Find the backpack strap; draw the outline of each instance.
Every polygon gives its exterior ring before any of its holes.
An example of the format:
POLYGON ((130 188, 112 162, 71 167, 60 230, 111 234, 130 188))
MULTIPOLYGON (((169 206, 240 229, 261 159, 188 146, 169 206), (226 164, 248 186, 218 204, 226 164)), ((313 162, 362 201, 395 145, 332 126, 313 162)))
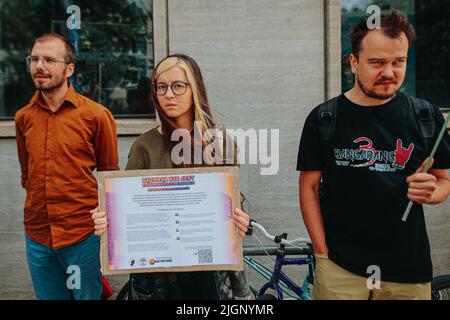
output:
POLYGON ((435 136, 436 132, 436 127, 434 113, 435 112, 433 106, 428 102, 422 99, 410 96, 407 96, 409 105, 416 120, 416 123, 421 134, 424 140, 426 145, 426 149, 428 153, 431 151, 433 141, 432 141, 435 136))
POLYGON ((320 139, 322 143, 329 143, 334 132, 336 126, 337 110, 337 97, 335 97, 319 105, 318 119, 318 123, 320 139))
MULTIPOLYGON (((337 113, 337 103, 338 97, 335 97, 327 101, 326 101, 318 106, 318 125, 322 154, 327 158, 329 157, 324 155, 330 154, 329 150, 331 139, 334 133, 336 125, 337 113)), ((324 200, 324 193, 323 176, 320 183, 319 192, 321 205, 322 209, 325 205, 323 202, 324 200)), ((332 161, 332 159, 324 159, 324 163, 327 163, 327 161, 332 161)))

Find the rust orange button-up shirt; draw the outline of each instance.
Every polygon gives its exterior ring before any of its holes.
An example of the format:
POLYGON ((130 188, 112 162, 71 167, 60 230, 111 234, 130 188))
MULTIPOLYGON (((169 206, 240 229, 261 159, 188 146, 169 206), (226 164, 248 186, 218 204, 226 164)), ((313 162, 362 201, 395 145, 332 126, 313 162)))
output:
POLYGON ((15 117, 17 147, 21 169, 21 182, 27 193, 24 210, 24 223, 27 236, 39 243, 52 248, 58 248, 76 243, 94 232, 94 225, 89 212, 97 206, 97 183, 93 173, 95 169, 99 171, 118 170, 118 152, 116 126, 111 112, 104 107, 75 92, 71 83, 63 103, 56 112, 52 112, 39 92, 35 93, 29 104, 18 111, 15 117))

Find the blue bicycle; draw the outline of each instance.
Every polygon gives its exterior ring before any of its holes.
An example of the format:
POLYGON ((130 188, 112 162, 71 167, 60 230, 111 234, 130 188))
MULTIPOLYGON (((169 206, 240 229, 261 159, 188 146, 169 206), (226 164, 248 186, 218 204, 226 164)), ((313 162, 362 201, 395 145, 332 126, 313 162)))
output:
POLYGON ((275 243, 276 247, 267 248, 263 247, 249 246, 244 247, 244 262, 251 268, 268 280, 258 291, 252 284, 251 288, 258 300, 283 300, 285 295, 293 299, 302 300, 312 300, 312 288, 314 280, 315 260, 311 242, 308 238, 298 238, 288 241, 286 232, 276 236, 269 234, 263 226, 252 219, 251 227, 260 231, 267 238, 275 243), (307 273, 303 281, 301 286, 297 285, 287 274, 282 271, 282 267, 288 265, 296 265, 300 266, 307 265, 307 273), (265 254, 276 256, 275 264, 273 270, 271 271, 250 256, 260 256, 265 254), (276 296, 266 293, 270 289, 275 290, 276 296), (301 257, 290 258, 286 255, 300 255, 301 257), (304 244, 303 248, 297 245, 304 244))

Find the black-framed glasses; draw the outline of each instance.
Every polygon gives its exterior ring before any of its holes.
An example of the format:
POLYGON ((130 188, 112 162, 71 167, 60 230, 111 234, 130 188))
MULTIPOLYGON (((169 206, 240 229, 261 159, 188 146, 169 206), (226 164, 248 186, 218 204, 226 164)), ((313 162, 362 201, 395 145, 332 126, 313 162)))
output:
POLYGON ((28 56, 27 56, 25 59, 28 67, 33 67, 37 65, 38 64, 40 60, 42 60, 43 66, 50 67, 50 68, 53 67, 59 62, 59 63, 70 64, 71 62, 64 61, 60 60, 57 60, 51 57, 28 56))
POLYGON ((155 91, 157 95, 165 95, 169 87, 170 87, 172 92, 176 95, 180 95, 184 94, 187 90, 187 87, 191 84, 181 81, 175 81, 177 82, 173 82, 170 86, 168 84, 161 82, 157 83, 154 87, 154 91, 155 91))

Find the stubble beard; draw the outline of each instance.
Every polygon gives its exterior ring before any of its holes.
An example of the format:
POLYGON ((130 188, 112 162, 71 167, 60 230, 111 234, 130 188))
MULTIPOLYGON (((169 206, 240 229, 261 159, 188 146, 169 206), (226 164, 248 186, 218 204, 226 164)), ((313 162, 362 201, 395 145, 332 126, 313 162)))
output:
POLYGON ((67 79, 65 76, 66 71, 67 67, 63 70, 61 80, 54 84, 48 87, 43 87, 43 85, 41 84, 37 84, 35 81, 35 86, 36 90, 40 91, 42 93, 46 93, 44 94, 50 95, 54 93, 60 88, 62 87, 67 79))
POLYGON ((381 94, 376 92, 372 90, 368 90, 361 81, 358 76, 355 76, 356 80, 359 86, 365 95, 371 98, 379 100, 386 100, 394 98, 396 96, 398 89, 389 94, 381 94))

